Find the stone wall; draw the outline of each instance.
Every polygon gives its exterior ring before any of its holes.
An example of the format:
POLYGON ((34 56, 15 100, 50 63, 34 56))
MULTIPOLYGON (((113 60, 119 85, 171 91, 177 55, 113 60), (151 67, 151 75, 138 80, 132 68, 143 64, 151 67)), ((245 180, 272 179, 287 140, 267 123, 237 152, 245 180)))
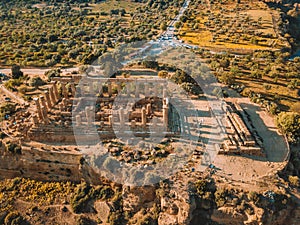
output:
POLYGON ((80 165, 81 154, 61 152, 50 151, 33 148, 29 148, 23 147, 21 154, 12 153, 7 151, 2 148, 0 151, 0 179, 9 178, 13 178, 19 176, 38 180, 61 181, 70 181, 79 182, 83 177, 82 165, 80 165))

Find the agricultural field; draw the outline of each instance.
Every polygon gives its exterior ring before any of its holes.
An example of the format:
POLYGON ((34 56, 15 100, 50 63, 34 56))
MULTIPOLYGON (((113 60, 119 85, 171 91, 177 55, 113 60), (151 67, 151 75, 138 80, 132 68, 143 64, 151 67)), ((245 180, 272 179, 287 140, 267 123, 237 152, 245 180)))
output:
POLYGON ((186 15, 177 26, 180 27, 178 34, 185 42, 207 48, 227 51, 228 50, 243 52, 250 52, 256 50, 266 50, 271 49, 276 50, 290 47, 286 37, 282 36, 279 30, 281 25, 283 27, 285 25, 280 23, 280 16, 278 11, 270 9, 264 3, 256 1, 252 2, 243 1, 243 3, 236 4, 236 1, 228 0, 221 3, 215 2, 208 4, 204 1, 195 1, 186 15))
POLYGON ((300 66, 298 58, 292 61, 286 60, 289 54, 266 50, 264 51, 258 51, 245 56, 237 57, 233 54, 221 54, 209 55, 210 59, 207 59, 211 68, 220 81, 236 90, 246 97, 250 97, 255 103, 261 103, 263 107, 273 114, 276 114, 282 111, 289 111, 299 112, 299 98, 300 94, 299 90, 300 82, 298 71, 300 66))

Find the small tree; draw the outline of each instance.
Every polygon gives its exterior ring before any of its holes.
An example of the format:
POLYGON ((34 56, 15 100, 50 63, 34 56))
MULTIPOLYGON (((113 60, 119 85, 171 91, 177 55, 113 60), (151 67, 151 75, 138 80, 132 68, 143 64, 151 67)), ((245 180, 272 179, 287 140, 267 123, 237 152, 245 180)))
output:
POLYGON ((235 83, 235 79, 234 75, 230 72, 223 72, 221 76, 220 77, 220 81, 225 84, 227 85, 231 85, 235 83))
POLYGON ((294 142, 299 135, 300 137, 300 116, 298 113, 292 112, 282 112, 277 116, 276 121, 278 127, 283 133, 287 135, 290 141, 294 142))
POLYGON ((299 185, 299 177, 295 176, 289 176, 288 179, 291 185, 292 185, 296 187, 300 186, 299 185))
POLYGON ((23 72, 20 70, 20 66, 18 65, 13 65, 11 69, 12 74, 12 78, 14 79, 18 79, 23 76, 23 72))
POLYGON ((5 104, 1 104, 0 107, 0 121, 4 119, 7 116, 5 115, 10 115, 16 112, 16 105, 11 103, 3 103, 5 104))
POLYGON ((175 23, 175 28, 178 29, 182 26, 182 23, 180 21, 175 23))
POLYGON ((40 77, 36 77, 32 78, 30 82, 30 86, 37 88, 36 89, 40 86, 44 85, 45 84, 45 80, 44 82, 40 77))
POLYGON ((168 72, 164 70, 163 70, 158 73, 158 77, 163 78, 168 78, 168 72))
POLYGON ((53 77, 59 77, 61 72, 61 70, 59 69, 53 69, 45 72, 45 76, 47 76, 49 82, 53 77))
POLYGON ((167 26, 166 22, 163 22, 160 27, 160 29, 164 31, 167 30, 167 26))

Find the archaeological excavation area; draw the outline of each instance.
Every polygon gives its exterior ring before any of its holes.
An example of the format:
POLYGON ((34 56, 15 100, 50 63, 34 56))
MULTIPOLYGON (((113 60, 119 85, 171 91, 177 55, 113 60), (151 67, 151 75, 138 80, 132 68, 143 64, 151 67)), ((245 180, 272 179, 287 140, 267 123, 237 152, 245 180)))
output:
MULTIPOLYGON (((89 154, 93 154, 92 146, 96 146, 100 143, 104 148, 103 156, 107 154, 119 163, 150 168, 166 160, 173 162, 192 162, 192 164, 183 163, 197 170, 203 170, 213 163, 216 155, 245 155, 266 156, 266 147, 251 117, 241 104, 236 101, 221 101, 221 111, 217 116, 210 102, 203 96, 191 99, 188 93, 183 93, 166 80, 155 77, 136 77, 98 78, 73 75, 62 77, 55 77, 44 93, 33 99, 29 108, 20 110, 13 116, 3 122, 2 130, 9 136, 9 141, 21 147, 24 160, 16 163, 15 158, 9 155, 3 156, 9 158, 7 165, 2 165, 4 170, 13 177, 28 174, 47 180, 66 180, 89 176, 94 173, 88 169, 83 157, 86 153, 84 149, 88 148, 89 154)), ((4 140, 4 146, 10 145, 4 140)), ((177 169, 181 169, 182 165, 178 165, 177 169)))

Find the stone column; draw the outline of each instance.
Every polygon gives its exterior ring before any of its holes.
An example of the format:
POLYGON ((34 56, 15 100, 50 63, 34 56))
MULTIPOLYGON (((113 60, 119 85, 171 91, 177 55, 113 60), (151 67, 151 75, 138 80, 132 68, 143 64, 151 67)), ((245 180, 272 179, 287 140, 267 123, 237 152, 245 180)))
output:
POLYGON ((169 106, 165 105, 163 107, 163 123, 165 127, 168 127, 168 107, 169 106))
POLYGON ((148 85, 147 80, 145 84, 144 82, 144 93, 145 97, 149 97, 149 83, 148 85))
POLYGON ((108 89, 108 96, 111 97, 112 95, 112 83, 110 81, 107 83, 108 89))
POLYGON ((99 84, 97 92, 98 95, 99 93, 99 97, 103 97, 103 92, 104 94, 103 89, 103 84, 99 84))
POLYGON ((33 115, 32 119, 34 127, 37 127, 39 123, 38 116, 37 115, 33 115))
POLYGON ((141 114, 142 126, 146 126, 146 121, 147 123, 146 118, 146 110, 144 106, 141 111, 141 114))
POLYGON ((153 96, 153 89, 152 85, 153 87, 153 82, 152 82, 148 84, 148 93, 149 97, 153 96))
POLYGON ((146 107, 146 114, 149 115, 151 114, 151 104, 147 104, 146 107))
POLYGON ((49 111, 52 107, 52 103, 50 97, 50 95, 48 91, 46 91, 45 94, 45 98, 47 103, 48 109, 49 111))
POLYGON ((42 112, 40 103, 38 98, 34 98, 34 101, 36 105, 37 109, 38 116, 41 121, 43 120, 43 113, 42 112))
POLYGON ((119 111, 119 114, 120 126, 124 126, 124 109, 121 108, 119 111))
POLYGON ((103 128, 105 124, 104 125, 104 121, 100 121, 100 129, 102 129, 103 128))
POLYGON ((113 116, 111 114, 108 118, 109 127, 110 126, 112 126, 113 120, 113 116))
POLYGON ((76 93, 76 88, 74 83, 71 83, 72 96, 75 97, 76 93))
POLYGON ((131 83, 127 83, 126 88, 126 93, 127 97, 130 97, 131 93, 131 83))
POLYGON ((134 128, 136 127, 136 122, 137 121, 133 120, 131 122, 131 127, 134 128))
POLYGON ((47 106, 45 101, 45 97, 44 96, 40 96, 40 101, 43 108, 44 106, 45 110, 47 110, 47 106))
POLYGON ((159 83, 155 82, 154 93, 153 92, 154 96, 155 97, 159 97, 159 93, 160 85, 159 83))
POLYGON ((65 98, 63 98, 61 104, 64 112, 66 110, 67 106, 67 99, 65 98))
POLYGON ((57 105, 59 106, 59 109, 62 113, 64 111, 64 107, 62 102, 61 102, 57 105))
POLYGON ((47 114, 47 110, 46 107, 42 106, 41 109, 43 113, 44 122, 46 125, 49 124, 49 119, 47 114))
POLYGON ((66 87, 66 83, 61 83, 62 91, 62 95, 64 98, 68 98, 68 91, 66 87))
POLYGON ((75 117, 76 121, 76 126, 81 126, 82 122, 81 116, 80 115, 76 115, 75 117))
POLYGON ((54 81, 52 88, 53 86, 54 95, 57 103, 60 99, 60 98, 57 87, 57 83, 55 82, 54 81))
POLYGON ((90 107, 86 107, 85 110, 85 114, 87 121, 87 123, 90 127, 91 123, 90 110, 90 107))
POLYGON ((55 97, 53 85, 49 90, 51 100, 52 104, 53 107, 57 102, 55 97))
POLYGON ((91 124, 92 122, 92 125, 95 120, 95 110, 93 106, 90 106, 89 109, 91 124))

